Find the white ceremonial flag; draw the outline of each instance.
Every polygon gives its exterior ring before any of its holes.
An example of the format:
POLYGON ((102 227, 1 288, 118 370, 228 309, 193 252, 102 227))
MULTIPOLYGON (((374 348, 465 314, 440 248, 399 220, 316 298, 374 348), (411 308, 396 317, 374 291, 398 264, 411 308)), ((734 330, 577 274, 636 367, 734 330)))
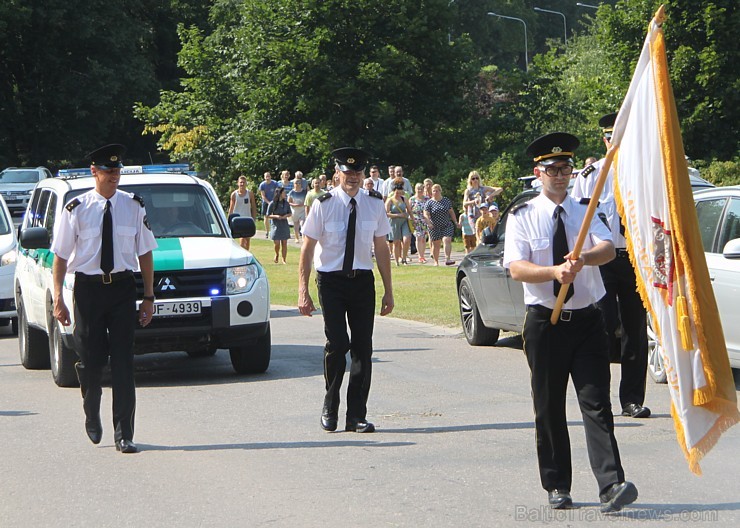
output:
POLYGON ((632 81, 615 123, 611 144, 615 150, 615 195, 640 293, 651 318, 660 342, 672 400, 671 410, 679 443, 685 454, 691 471, 701 475, 699 461, 715 444, 722 433, 740 420, 735 389, 721 325, 704 255, 683 148, 676 108, 669 77, 662 24, 664 18, 662 6, 652 21, 632 81))

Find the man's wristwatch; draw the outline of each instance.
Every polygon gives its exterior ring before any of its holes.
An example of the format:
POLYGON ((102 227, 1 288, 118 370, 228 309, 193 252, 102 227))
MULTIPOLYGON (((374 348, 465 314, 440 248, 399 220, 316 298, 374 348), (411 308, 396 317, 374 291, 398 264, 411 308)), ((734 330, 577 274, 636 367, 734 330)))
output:
POLYGON ((146 296, 146 295, 142 297, 142 300, 154 302, 155 300, 155 296, 146 296))

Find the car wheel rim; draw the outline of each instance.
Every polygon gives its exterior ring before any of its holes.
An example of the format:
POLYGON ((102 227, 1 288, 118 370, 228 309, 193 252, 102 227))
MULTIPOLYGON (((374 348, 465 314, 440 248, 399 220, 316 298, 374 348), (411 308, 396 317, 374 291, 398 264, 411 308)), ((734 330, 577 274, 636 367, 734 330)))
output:
POLYGON ((467 287, 463 286, 460 293, 460 308, 463 327, 467 336, 472 336, 474 323, 473 303, 471 298, 471 294, 467 287))
POLYGON ((654 376, 654 377, 658 378, 662 376, 664 372, 664 368, 662 359, 661 348, 657 336, 651 326, 648 324, 647 334, 648 332, 648 363, 649 369, 654 376))

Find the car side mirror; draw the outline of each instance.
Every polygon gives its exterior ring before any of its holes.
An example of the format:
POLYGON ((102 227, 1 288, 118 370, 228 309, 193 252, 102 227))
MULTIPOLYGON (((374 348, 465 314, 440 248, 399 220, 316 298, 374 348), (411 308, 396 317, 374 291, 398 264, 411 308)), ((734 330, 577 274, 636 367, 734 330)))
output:
POLYGON ((727 242, 723 249, 723 257, 730 259, 740 259, 740 238, 736 238, 727 242))
POLYGON ((50 245, 49 233, 47 229, 43 227, 31 227, 20 230, 19 242, 21 247, 25 249, 49 249, 50 245))
POLYGON ((487 227, 483 230, 481 239, 482 243, 488 245, 496 245, 499 241, 499 236, 489 227, 487 227))
POLYGON ((233 238, 250 238, 254 236, 256 232, 256 226, 254 221, 252 218, 239 216, 231 216, 229 222, 231 232, 233 238))

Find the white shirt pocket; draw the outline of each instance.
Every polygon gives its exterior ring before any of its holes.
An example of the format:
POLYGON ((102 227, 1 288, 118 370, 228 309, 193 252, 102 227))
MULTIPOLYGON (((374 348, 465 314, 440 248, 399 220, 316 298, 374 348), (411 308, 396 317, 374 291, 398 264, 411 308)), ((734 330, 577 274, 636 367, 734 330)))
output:
POLYGON ((546 252, 550 247, 550 238, 533 238, 530 243, 533 253, 542 252, 546 252))
POLYGON ((121 252, 125 254, 134 254, 135 245, 136 227, 132 226, 126 226, 116 225, 116 238, 120 245, 121 252))
POLYGON ((102 241, 101 234, 101 227, 95 227, 88 229, 80 230, 78 235, 79 243, 79 248, 77 252, 81 255, 90 256, 94 255, 99 249, 102 241))
POLYGON ((346 227, 343 222, 331 221, 326 222, 324 226, 327 238, 329 242, 337 243, 342 235, 346 231, 346 227))
POLYGON ((377 226, 377 223, 373 221, 363 221, 359 223, 361 239, 364 242, 368 242, 372 241, 375 230, 377 226))

